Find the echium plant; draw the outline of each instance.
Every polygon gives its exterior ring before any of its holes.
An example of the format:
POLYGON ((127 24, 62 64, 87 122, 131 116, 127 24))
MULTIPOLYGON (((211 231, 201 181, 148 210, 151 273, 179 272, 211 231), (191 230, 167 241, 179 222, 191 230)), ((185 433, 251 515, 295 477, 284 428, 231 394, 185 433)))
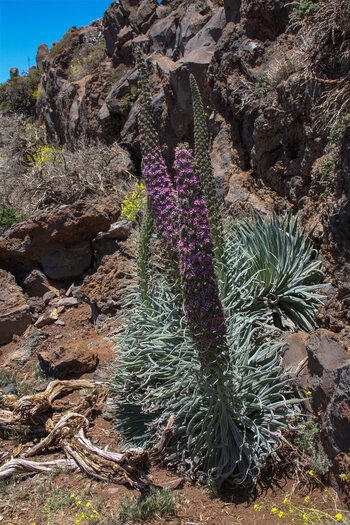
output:
POLYGON ((237 484, 254 485, 267 456, 277 449, 282 429, 288 426, 294 400, 287 400, 287 381, 281 366, 281 333, 283 329, 310 329, 320 300, 319 291, 322 274, 310 240, 298 231, 297 220, 289 216, 281 220, 274 216, 269 223, 258 217, 251 223, 227 223, 223 234, 212 178, 209 153, 202 148, 210 146, 204 126, 200 97, 193 78, 191 82, 194 102, 195 129, 203 128, 203 133, 195 139, 195 160, 186 146, 175 150, 175 186, 173 185, 162 156, 151 112, 151 101, 145 65, 138 51, 141 105, 140 123, 143 159, 143 169, 149 204, 142 228, 137 273, 139 279, 132 282, 124 301, 128 309, 126 331, 119 337, 118 360, 111 386, 114 392, 117 426, 128 443, 149 447, 157 442, 170 417, 176 415, 173 435, 163 454, 164 461, 187 475, 210 477, 219 485, 225 480, 237 484), (171 274, 158 265, 151 241, 152 216, 155 223, 158 241, 171 274))
POLYGON ((180 213, 179 217, 180 229, 179 252, 180 260, 179 270, 181 277, 185 309, 189 325, 203 365, 207 365, 217 360, 219 352, 224 351, 226 346, 224 338, 226 332, 225 319, 222 304, 219 297, 219 293, 214 266, 214 252, 206 204, 203 198, 200 178, 194 170, 190 152, 184 148, 176 148, 174 167, 176 174, 176 183, 180 213))
POLYGON ((172 268, 177 268, 178 256, 177 250, 178 234, 177 222, 179 213, 175 193, 160 147, 156 132, 151 110, 151 101, 144 60, 142 59, 140 50, 138 48, 137 53, 137 59, 140 76, 140 87, 142 106, 139 119, 143 157, 143 165, 142 172, 146 184, 149 204, 152 213, 163 251, 172 268))
POLYGON ((209 219, 214 245, 217 263, 220 267, 223 253, 222 250, 223 236, 220 209, 220 205, 217 197, 213 172, 209 151, 209 137, 203 105, 197 83, 193 75, 191 73, 190 80, 193 104, 194 124, 195 158, 196 158, 196 167, 201 176, 201 180, 203 188, 204 195, 209 212, 209 219))

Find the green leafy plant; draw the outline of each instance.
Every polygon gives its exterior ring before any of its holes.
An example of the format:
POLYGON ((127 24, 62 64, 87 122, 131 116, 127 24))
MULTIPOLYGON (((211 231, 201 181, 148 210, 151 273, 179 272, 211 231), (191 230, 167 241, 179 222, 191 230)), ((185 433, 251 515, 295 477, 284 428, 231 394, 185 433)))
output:
POLYGON ((260 76, 256 82, 254 87, 255 93, 259 98, 263 97, 267 92, 270 86, 270 81, 269 77, 267 73, 265 73, 260 76))
POLYGON ((133 85, 130 88, 130 92, 123 96, 122 99, 122 105, 126 108, 131 108, 137 98, 138 94, 137 86, 133 85))
POLYGON ((133 523, 142 522, 156 516, 173 516, 177 514, 178 505, 181 497, 169 488, 165 488, 160 490, 151 486, 149 492, 145 493, 138 500, 134 496, 128 497, 119 505, 119 518, 122 523, 127 522, 133 523))
POLYGON ((137 216, 145 205, 146 199, 145 188, 143 184, 136 182, 134 190, 130 195, 126 195, 121 204, 121 214, 120 218, 132 221, 135 221, 137 216))
POLYGON ((12 225, 23 221, 26 220, 27 216, 21 212, 17 212, 14 208, 10 207, 5 207, 7 208, 0 209, 0 227, 5 229, 10 227, 12 225))
POLYGON ((319 424, 312 420, 307 420, 303 426, 300 429, 295 438, 295 443, 300 451, 308 456, 311 470, 316 472, 317 475, 322 476, 326 473, 331 465, 331 462, 326 454, 323 446, 320 440, 320 431, 319 424))
POLYGON ((333 155, 328 155, 322 163, 320 167, 319 174, 320 172, 320 178, 321 182, 328 184, 330 182, 333 171, 334 164, 334 160, 335 160, 333 155))
POLYGON ((350 123, 350 114, 347 113, 343 115, 331 126, 327 141, 330 152, 323 161, 320 167, 319 173, 321 182, 327 185, 331 182, 331 179, 333 172, 335 160, 335 151, 339 144, 340 136, 343 131, 350 123))
POLYGON ((331 126, 330 132, 328 136, 328 143, 331 149, 334 150, 338 146, 341 133, 343 132, 346 127, 350 125, 350 113, 347 113, 343 115, 331 126))
POLYGON ((29 159, 32 165, 35 169, 39 169, 45 164, 51 163, 52 161, 58 162, 62 162, 63 158, 63 147, 57 147, 46 144, 37 148, 35 152, 28 154, 29 159))
POLYGON ((37 100, 33 97, 33 93, 38 90, 41 77, 41 71, 37 69, 34 69, 23 75, 11 79, 4 83, 0 84, 0 104, 2 109, 7 111, 21 113, 30 116, 32 113, 37 100))
POLYGON ((319 8, 321 4, 321 0, 298 0, 294 5, 292 13, 292 17, 295 21, 299 21, 304 19, 310 16, 316 12, 319 8))
POLYGON ((298 219, 290 216, 280 219, 274 215, 267 222, 258 216, 251 222, 235 223, 229 220, 225 226, 219 223, 221 253, 219 258, 215 252, 216 238, 211 228, 216 216, 209 210, 216 197, 209 188, 208 181, 212 174, 207 162, 207 135, 203 130, 203 116, 193 78, 191 82, 195 120, 195 160, 184 144, 175 149, 175 187, 168 173, 160 148, 152 113, 146 67, 138 52, 141 104, 140 125, 142 136, 143 172, 149 202, 142 227, 140 256, 124 304, 128 310, 126 331, 119 336, 118 365, 111 381, 117 426, 128 443, 149 448, 153 446, 168 423, 175 418, 172 436, 163 453, 163 460, 185 474, 212 480, 218 487, 226 480, 234 484, 254 485, 267 456, 274 452, 279 443, 282 430, 288 427, 294 400, 287 401, 288 389, 281 362, 281 334, 284 329, 310 329, 314 325, 313 318, 319 303, 322 272, 310 239, 298 226, 298 219), (163 258, 160 265, 151 230, 150 212, 163 258))

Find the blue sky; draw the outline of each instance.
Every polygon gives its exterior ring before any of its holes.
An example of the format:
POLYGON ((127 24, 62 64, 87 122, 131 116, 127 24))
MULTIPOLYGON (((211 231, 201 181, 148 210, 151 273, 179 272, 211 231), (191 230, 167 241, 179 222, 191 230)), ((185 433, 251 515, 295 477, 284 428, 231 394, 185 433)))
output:
POLYGON ((113 0, 0 0, 0 82, 6 81, 9 77, 9 71, 11 67, 17 67, 20 72, 28 70, 28 57, 31 65, 36 65, 35 59, 38 46, 42 43, 46 43, 50 47, 53 41, 58 41, 70 27, 88 25, 92 20, 102 17, 104 12, 111 4, 113 0))

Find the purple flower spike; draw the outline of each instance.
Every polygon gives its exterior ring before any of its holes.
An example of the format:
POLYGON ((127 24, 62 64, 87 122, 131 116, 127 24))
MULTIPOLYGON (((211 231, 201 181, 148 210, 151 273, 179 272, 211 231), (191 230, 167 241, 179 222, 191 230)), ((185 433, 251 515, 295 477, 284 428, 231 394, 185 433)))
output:
POLYGON ((143 174, 146 184, 148 196, 160 241, 163 249, 172 266, 176 268, 178 263, 178 223, 179 211, 173 186, 160 150, 156 150, 152 154, 146 153, 143 158, 143 174))
POLYGON ((225 349, 225 342, 226 326, 223 308, 219 295, 214 265, 214 249, 212 241, 206 204, 202 194, 200 179, 194 170, 189 150, 176 148, 174 165, 180 211, 179 217, 180 223, 180 241, 178 245, 180 260, 179 268, 181 276, 187 319, 204 366, 217 361, 219 356, 225 349))

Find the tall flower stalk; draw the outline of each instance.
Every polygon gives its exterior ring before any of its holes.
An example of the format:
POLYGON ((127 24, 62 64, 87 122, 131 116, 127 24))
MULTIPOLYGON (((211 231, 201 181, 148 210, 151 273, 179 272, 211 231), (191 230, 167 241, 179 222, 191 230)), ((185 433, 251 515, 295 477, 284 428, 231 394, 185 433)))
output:
POLYGON ((178 266, 178 254, 177 250, 178 236, 178 222, 179 211, 176 201, 176 196, 160 147, 151 109, 151 101, 149 83, 148 83, 146 66, 141 54, 140 49, 137 49, 137 63, 140 80, 139 84, 141 97, 141 110, 139 120, 141 136, 141 146, 143 154, 143 165, 142 172, 146 185, 149 203, 152 213, 161 245, 169 265, 171 269, 176 271, 178 266))
POLYGON ((223 243, 223 235, 219 202, 217 197, 213 172, 209 151, 209 136, 207 128, 205 114, 198 86, 192 73, 190 76, 190 83, 192 95, 194 126, 195 157, 196 161, 196 168, 201 180, 205 200, 207 206, 216 259, 220 273, 222 269, 223 243))
POLYGON ((179 245, 180 263, 179 267, 187 319, 203 366, 216 362, 220 354, 226 347, 225 340, 226 326, 223 308, 219 295, 214 265, 214 253, 206 204, 202 194, 201 183, 198 174, 194 171, 190 152, 184 148, 176 148, 174 165, 180 213, 180 238, 179 245))

